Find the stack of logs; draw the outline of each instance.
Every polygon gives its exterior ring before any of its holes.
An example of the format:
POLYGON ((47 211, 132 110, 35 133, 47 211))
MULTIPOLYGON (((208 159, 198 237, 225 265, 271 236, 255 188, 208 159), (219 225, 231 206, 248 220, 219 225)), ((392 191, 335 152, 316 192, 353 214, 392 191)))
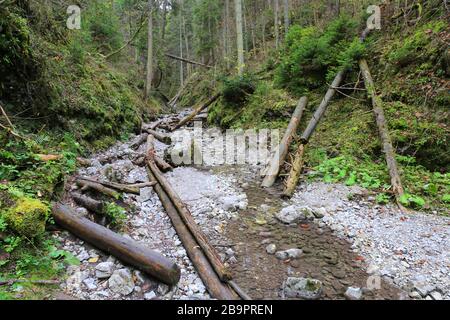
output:
MULTIPOLYGON (((170 144, 171 140, 169 135, 155 130, 160 126, 165 126, 160 120, 151 124, 142 127, 143 134, 131 147, 136 150, 143 144, 147 144, 145 157, 143 163, 146 167, 150 182, 131 185, 127 185, 111 182, 99 181, 86 177, 79 177, 76 181, 82 192, 92 190, 116 199, 120 199, 120 192, 135 194, 140 194, 140 188, 152 186, 160 199, 188 255, 212 297, 222 300, 232 300, 241 298, 247 300, 251 299, 232 279, 230 271, 223 264, 216 250, 209 242, 206 236, 195 222, 189 210, 162 173, 174 169, 156 154, 154 144, 156 139, 166 144, 170 144)), ((82 239, 111 254, 123 261, 170 285, 174 285, 180 280, 180 270, 176 265, 160 254, 148 249, 129 239, 123 237, 106 228, 77 215, 68 207, 58 203, 53 206, 53 215, 57 223, 82 239)), ((72 197, 75 202, 91 211, 100 215, 105 214, 105 203, 75 192, 72 197)), ((190 122, 203 110, 217 99, 220 95, 215 95, 204 105, 195 109, 193 113, 176 124, 167 126, 171 129, 178 128, 190 122)), ((89 163, 83 159, 79 159, 79 163, 89 163)))

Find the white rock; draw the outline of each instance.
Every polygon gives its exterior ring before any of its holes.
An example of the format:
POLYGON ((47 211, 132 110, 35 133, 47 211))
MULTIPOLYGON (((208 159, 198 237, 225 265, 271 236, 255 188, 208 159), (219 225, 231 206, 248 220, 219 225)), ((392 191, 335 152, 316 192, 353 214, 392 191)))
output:
POLYGON ((108 278, 113 274, 114 268, 115 267, 113 262, 107 262, 100 263, 96 266, 95 270, 96 277, 100 279, 108 278))
POLYGON ((266 248, 266 252, 271 255, 272 255, 276 252, 277 248, 275 244, 269 244, 266 248))
POLYGON ((133 278, 131 273, 130 270, 126 269, 120 269, 115 271, 109 279, 108 281, 109 287, 114 293, 118 293, 124 295, 128 295, 132 293, 134 289, 135 286, 133 278))
POLYGON ((350 300, 360 300, 362 297, 362 290, 361 288, 349 287, 345 293, 345 297, 350 300))
POLYGON ((156 295, 154 291, 149 292, 144 294, 144 299, 147 300, 153 300, 156 296, 156 295))

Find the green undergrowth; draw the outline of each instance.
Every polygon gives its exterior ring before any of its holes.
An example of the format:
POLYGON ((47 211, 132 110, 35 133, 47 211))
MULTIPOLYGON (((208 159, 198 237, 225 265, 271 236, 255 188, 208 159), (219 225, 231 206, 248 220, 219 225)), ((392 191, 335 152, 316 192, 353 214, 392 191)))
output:
POLYGON ((310 100, 298 132, 303 130, 325 94, 327 87, 337 70, 346 67, 348 71, 344 83, 347 88, 340 91, 346 94, 336 94, 325 115, 319 124, 308 146, 305 167, 311 172, 310 179, 321 179, 328 182, 338 182, 350 185, 359 185, 374 191, 378 202, 385 203, 393 200, 389 176, 370 100, 366 96, 363 83, 355 85, 358 80, 357 58, 366 57, 374 79, 376 88, 382 102, 391 137, 396 153, 406 194, 401 200, 405 206, 448 214, 450 207, 449 147, 448 138, 449 97, 448 84, 450 60, 443 41, 448 37, 448 22, 442 19, 436 19, 431 22, 424 19, 414 26, 390 26, 389 32, 377 33, 370 36, 365 46, 360 45, 353 20, 343 18, 320 30, 314 27, 293 26, 282 49, 267 56, 265 62, 256 65, 242 77, 229 77, 220 81, 221 91, 226 94, 209 109, 209 123, 226 128, 286 128, 300 95, 306 95, 310 100))

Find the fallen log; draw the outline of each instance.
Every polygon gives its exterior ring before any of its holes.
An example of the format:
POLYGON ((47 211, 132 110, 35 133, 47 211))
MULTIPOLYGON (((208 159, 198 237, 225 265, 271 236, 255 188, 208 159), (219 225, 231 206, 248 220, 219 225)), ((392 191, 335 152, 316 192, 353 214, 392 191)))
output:
POLYGON ((140 146, 146 142, 148 135, 148 133, 143 133, 145 134, 140 135, 139 139, 137 141, 130 145, 130 148, 134 150, 138 149, 140 146))
MULTIPOLYGON (((175 206, 161 185, 156 185, 154 189, 158 195, 167 214, 171 220, 172 224, 185 248, 186 252, 211 296, 216 299, 223 300, 236 300, 238 298, 230 288, 226 284, 222 283, 207 257, 180 216, 175 206)), ((147 168, 147 172, 150 179, 156 179, 156 177, 148 166, 147 168)))
POLYGON ((145 129, 145 131, 149 134, 154 136, 155 138, 163 143, 170 145, 171 143, 171 137, 168 135, 164 133, 159 132, 151 129, 145 129))
POLYGON ((389 133, 388 127, 383 108, 381 98, 377 95, 373 79, 371 75, 369 67, 366 60, 364 58, 358 62, 362 73, 369 98, 371 98, 373 107, 373 111, 375 115, 379 133, 385 155, 387 165, 391 180, 391 184, 398 203, 401 208, 403 208, 400 203, 399 199, 404 193, 404 189, 402 185, 397 162, 395 158, 395 153, 389 133))
POLYGON ((105 207, 104 203, 102 201, 98 201, 84 195, 76 193, 74 193, 71 195, 74 201, 79 205, 91 211, 101 215, 104 215, 105 211, 104 209, 105 207))
POLYGON ((306 146, 305 144, 301 143, 298 148, 289 174, 283 194, 283 196, 287 197, 291 197, 293 195, 298 184, 303 167, 304 163, 304 154, 306 146))
POLYGON ((104 186, 101 184, 96 182, 92 182, 80 179, 76 180, 76 184, 80 187, 82 191, 85 191, 91 189, 97 190, 96 191, 111 197, 115 199, 119 199, 121 194, 112 189, 104 186))
POLYGON ((213 68, 212 66, 208 65, 198 62, 183 58, 170 54, 166 53, 165 55, 170 58, 176 60, 184 62, 190 64, 201 66, 207 68, 213 68))
POLYGON ((301 136, 301 140, 304 144, 308 143, 317 126, 327 109, 331 100, 336 92, 335 88, 339 87, 345 75, 345 71, 339 71, 331 85, 328 90, 325 96, 320 105, 314 114, 308 125, 308 126, 301 136))
POLYGON ((88 167, 92 165, 92 161, 88 159, 80 157, 77 157, 76 160, 79 165, 84 167, 88 167))
POLYGON ((135 186, 121 184, 112 182, 100 181, 99 181, 85 177, 82 177, 78 180, 81 180, 92 183, 99 184, 103 186, 108 188, 117 190, 126 193, 140 195, 140 188, 135 186))
MULTIPOLYGON (((164 160, 158 156, 156 154, 154 146, 154 136, 150 134, 147 138, 147 146, 146 159, 153 159, 156 164, 161 171, 165 172, 173 170, 173 169, 172 165, 171 165, 164 160)), ((144 161, 145 163, 145 158, 144 161)))
POLYGON ((70 208, 59 203, 53 205, 52 211, 55 222, 83 240, 89 242, 94 246, 116 257, 120 260, 169 285, 173 285, 177 284, 180 278, 180 270, 177 265, 167 258, 160 254, 143 246, 135 241, 120 235, 85 218, 77 216, 70 208))
POLYGON ((218 254, 213 246, 209 242, 205 234, 200 229, 194 220, 189 210, 175 191, 159 170, 155 163, 151 158, 147 158, 147 166, 150 170, 158 183, 158 185, 162 187, 165 192, 170 199, 177 210, 181 218, 188 228, 197 242, 204 252, 220 279, 220 280, 225 281, 231 280, 231 275, 228 269, 223 264, 218 254))
POLYGON ((189 115, 182 119, 171 131, 173 131, 178 129, 190 122, 200 113, 207 108, 217 100, 221 95, 221 93, 218 93, 213 96, 204 104, 196 109, 189 115))
POLYGON ((270 161, 266 171, 266 175, 262 183, 262 187, 271 187, 275 182, 277 177, 289 151, 289 147, 296 132, 304 111, 307 105, 308 100, 306 97, 302 97, 299 102, 295 110, 288 127, 282 140, 272 159, 270 161))
POLYGON ((233 281, 228 281, 228 283, 233 289, 241 298, 243 300, 252 300, 252 299, 247 293, 243 291, 244 290, 233 281))
POLYGON ((163 120, 158 120, 156 121, 155 121, 149 124, 143 125, 142 130, 142 131, 151 130, 155 130, 161 125, 162 121, 163 120))

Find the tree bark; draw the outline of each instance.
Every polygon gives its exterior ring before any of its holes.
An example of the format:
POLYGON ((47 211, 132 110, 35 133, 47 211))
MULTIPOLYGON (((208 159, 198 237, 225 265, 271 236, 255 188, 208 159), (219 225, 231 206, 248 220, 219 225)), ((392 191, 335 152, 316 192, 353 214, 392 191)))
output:
POLYGON ((172 130, 173 131, 178 129, 190 122, 200 113, 207 108, 217 100, 221 95, 221 93, 217 93, 212 97, 204 104, 198 108, 194 110, 191 114, 182 119, 172 130))
POLYGON ((330 87, 320 105, 313 116, 308 126, 301 137, 302 143, 307 144, 309 140, 316 128, 319 122, 326 111, 328 107, 331 100, 336 92, 335 88, 339 87, 345 75, 345 71, 339 71, 330 87))
POLYGON ((110 188, 106 187, 101 184, 96 182, 92 182, 80 179, 79 178, 76 182, 77 185, 82 188, 82 191, 90 189, 93 189, 101 193, 111 197, 115 199, 119 199, 120 198, 120 194, 114 190, 110 188))
POLYGON ((231 274, 223 264, 214 247, 212 247, 204 233, 200 229, 196 223, 187 207, 172 187, 159 170, 152 159, 147 159, 147 166, 150 170, 153 176, 154 176, 177 210, 181 218, 201 248, 219 277, 223 281, 227 281, 231 279, 231 274))
POLYGON ((285 33, 285 37, 287 36, 290 26, 289 8, 289 0, 284 0, 284 17, 285 33))
POLYGON ((156 139, 165 144, 171 145, 171 137, 168 135, 164 133, 159 132, 151 129, 144 129, 148 134, 153 135, 156 139))
POLYGON ((153 0, 148 0, 149 11, 148 26, 148 36, 147 41, 148 47, 146 72, 147 70, 146 78, 146 82, 144 98, 147 100, 150 96, 151 92, 153 76, 153 4, 153 0))
MULTIPOLYGON (((208 65, 198 62, 181 57, 176 56, 171 54, 166 53, 165 55, 170 58, 176 60, 180 61, 194 65, 203 66, 201 67, 209 68, 213 68, 212 66, 208 65)), ((184 85, 184 84, 180 86, 183 87, 184 85)))
POLYGON ((395 153, 389 133, 388 127, 383 108, 381 98, 377 95, 373 79, 371 75, 369 67, 366 60, 363 59, 358 62, 364 79, 368 95, 372 99, 373 110, 376 117, 376 121, 386 160, 390 175, 392 187, 398 203, 400 203, 399 199, 404 193, 397 162, 395 158, 395 153))
POLYGON ((60 225, 83 240, 88 242, 100 249, 116 257, 122 261, 133 266, 151 276, 167 284, 172 285, 177 284, 180 278, 180 270, 176 264, 162 255, 141 245, 133 240, 124 237, 85 218, 77 216, 70 208, 59 203, 53 206, 52 212, 56 223, 60 225))
POLYGON ((301 143, 298 148, 290 171, 289 176, 286 182, 286 186, 284 190, 283 195, 287 197, 291 197, 295 191, 296 188, 298 184, 303 167, 304 161, 304 154, 306 146, 305 144, 301 143))
MULTIPOLYGON (((173 203, 161 185, 155 185, 155 191, 158 195, 165 210, 171 220, 172 224, 184 246, 189 257, 196 270, 212 297, 221 300, 235 300, 238 298, 228 286, 222 283, 205 254, 186 225, 185 225, 173 203)), ((147 173, 151 181, 157 178, 147 166, 147 173)))
POLYGON ((104 215, 104 204, 102 201, 98 201, 86 196, 76 193, 74 193, 71 195, 73 199, 78 205, 82 206, 90 211, 91 211, 100 215, 104 215))
POLYGON ((307 97, 302 97, 299 102, 295 110, 288 127, 282 140, 278 148, 273 157, 269 163, 266 175, 263 181, 262 186, 267 188, 272 186, 275 182, 278 175, 280 171, 280 168, 283 164, 289 151, 289 147, 296 132, 302 117, 308 101, 307 97))
POLYGON ((242 11, 242 0, 235 0, 235 5, 236 27, 237 46, 238 56, 238 67, 237 65, 239 75, 243 75, 245 66, 244 53, 243 29, 243 23, 242 18, 243 20, 242 11))
POLYGON ((279 0, 274 0, 274 31, 275 35, 276 49, 280 48, 279 47, 279 7, 279 0))
POLYGON ((79 180, 102 185, 108 188, 117 190, 126 193, 139 195, 140 193, 140 187, 133 185, 127 185, 118 183, 103 181, 99 181, 85 177, 81 177, 79 180))

